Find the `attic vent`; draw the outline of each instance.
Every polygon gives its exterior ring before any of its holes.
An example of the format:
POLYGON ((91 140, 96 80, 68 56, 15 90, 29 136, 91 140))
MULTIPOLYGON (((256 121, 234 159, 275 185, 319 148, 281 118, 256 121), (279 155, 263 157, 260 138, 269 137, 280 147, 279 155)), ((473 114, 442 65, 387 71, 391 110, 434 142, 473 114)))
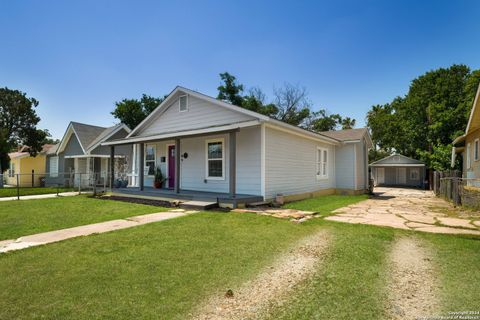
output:
POLYGON ((399 162, 400 161, 400 157, 399 156, 395 156, 394 159, 395 162, 399 162))
POLYGON ((179 101, 179 111, 182 112, 186 111, 188 110, 187 99, 187 95, 183 95, 185 96, 180 96, 179 101))

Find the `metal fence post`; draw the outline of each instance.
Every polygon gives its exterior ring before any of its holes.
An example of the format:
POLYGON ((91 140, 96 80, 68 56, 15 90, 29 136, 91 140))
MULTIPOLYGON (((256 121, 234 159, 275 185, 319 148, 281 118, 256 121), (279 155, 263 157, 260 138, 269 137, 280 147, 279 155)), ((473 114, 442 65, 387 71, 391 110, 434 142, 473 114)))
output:
POLYGON ((33 189, 34 186, 34 169, 32 169, 31 178, 31 183, 33 189))

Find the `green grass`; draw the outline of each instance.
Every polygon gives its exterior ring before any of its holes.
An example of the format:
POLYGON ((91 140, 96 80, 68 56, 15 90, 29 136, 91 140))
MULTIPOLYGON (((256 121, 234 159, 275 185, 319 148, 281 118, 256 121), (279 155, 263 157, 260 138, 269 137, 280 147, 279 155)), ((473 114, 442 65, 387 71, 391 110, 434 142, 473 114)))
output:
POLYGON ((283 251, 293 242, 315 230, 314 226, 297 225, 284 220, 250 214, 220 213, 202 213, 132 228, 66 241, 6 254, 0 257, 0 319, 107 319, 184 319, 190 311, 206 297, 215 292, 222 293, 252 277, 276 255, 283 251))
POLYGON ((334 236, 333 246, 314 276, 300 286, 296 293, 289 295, 293 298, 281 308, 276 309, 271 316, 272 319, 384 319, 384 311, 386 254, 389 245, 392 241, 395 233, 393 229, 362 225, 331 223, 324 222, 323 224, 334 236))
POLYGON ((443 307, 444 314, 450 311, 479 311, 479 304, 478 297, 480 297, 480 268, 480 238, 476 237, 437 235, 423 235, 436 247, 435 258, 437 267, 440 273, 439 277, 442 289, 441 294, 441 300, 443 307))
MULTIPOLYGON (((57 193, 57 188, 55 187, 40 187, 28 188, 22 187, 24 188, 19 188, 20 197, 21 196, 30 195, 53 194, 57 193)), ((3 197, 16 197, 17 195, 17 188, 11 187, 0 188, 0 198, 3 197)), ((65 188, 61 187, 63 188, 58 188, 58 192, 62 192, 73 191, 73 189, 71 188, 65 188)))
POLYGON ((86 196, 70 196, 68 197, 62 197, 36 200, 6 201, 0 202, 0 240, 13 239, 22 236, 59 229, 94 223, 137 215, 162 211, 166 210, 165 208, 121 202, 91 198, 86 196))
MULTIPOLYGON (((440 294, 444 315, 449 311, 477 310, 480 293, 480 242, 479 238, 426 234, 373 226, 337 223, 315 218, 301 225, 280 219, 251 214, 210 212, 197 214, 103 234, 89 236, 0 255, 0 319, 36 319, 40 318, 75 319, 109 318, 114 319, 183 319, 212 293, 223 294, 227 289, 235 288, 254 276, 294 242, 318 230, 325 229, 332 235, 332 243, 323 262, 313 276, 296 287, 289 300, 273 312, 270 319, 385 319, 387 268, 388 252, 395 238, 414 235, 431 244, 433 261, 441 289, 440 294)), ((339 206, 359 201, 362 197, 340 199, 336 196, 330 196, 326 199, 310 199, 308 206, 315 211, 322 207, 325 215, 339 206)), ((95 200, 113 204, 116 210, 126 203, 101 200, 95 200)), ((308 200, 288 205, 306 204, 308 200)), ((59 198, 39 201, 65 200, 59 198)))
POLYGON ((327 195, 288 203, 283 206, 285 208, 302 210, 307 211, 314 211, 318 212, 322 215, 326 215, 330 214, 334 210, 366 199, 369 197, 366 195, 327 195))

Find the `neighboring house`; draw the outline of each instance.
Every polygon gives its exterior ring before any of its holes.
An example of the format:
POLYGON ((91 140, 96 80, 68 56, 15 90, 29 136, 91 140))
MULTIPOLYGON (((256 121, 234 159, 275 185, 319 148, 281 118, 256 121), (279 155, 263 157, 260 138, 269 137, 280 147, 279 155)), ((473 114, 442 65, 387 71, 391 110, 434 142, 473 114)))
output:
MULTIPOLYGON (((457 154, 461 154, 463 163, 462 177, 470 179, 480 179, 480 153, 479 149, 480 147, 479 143, 480 137, 480 87, 479 85, 465 132, 465 134, 456 138, 453 142, 452 159, 452 169, 455 165, 455 159, 457 154)), ((471 184, 480 185, 480 183, 473 180, 468 182, 471 184)))
POLYGON ((235 206, 250 202, 273 199, 280 194, 288 200, 300 199, 324 194, 345 193, 362 193, 368 190, 368 172, 367 151, 372 145, 368 132, 364 129, 333 133, 314 133, 182 87, 176 87, 158 107, 125 138, 101 143, 115 149, 127 145, 134 146, 131 188, 116 191, 139 197, 165 196, 195 199, 214 199, 224 206, 235 206), (152 189, 155 170, 158 166, 165 177, 164 190, 152 189))
POLYGON ((46 153, 54 146, 50 144, 45 144, 40 152, 34 157, 30 155, 26 146, 20 148, 17 152, 9 153, 10 161, 9 169, 6 173, 6 185, 17 185, 17 174, 18 176, 18 184, 22 187, 38 187, 41 183, 40 178, 44 177, 45 175, 46 153))
POLYGON ((398 186, 421 187, 425 187, 426 171, 425 163, 399 154, 395 154, 379 160, 370 164, 371 172, 375 186, 398 186))
MULTIPOLYGON (((106 184, 108 175, 110 171, 110 149, 101 145, 101 143, 126 137, 131 130, 123 124, 119 124, 108 128, 74 122, 70 122, 62 139, 51 151, 47 153, 46 170, 46 185, 78 186, 80 184, 84 186, 90 185, 94 182, 98 185, 106 184)), ((127 167, 131 165, 131 146, 125 146, 117 149, 115 155, 115 165, 127 167)))

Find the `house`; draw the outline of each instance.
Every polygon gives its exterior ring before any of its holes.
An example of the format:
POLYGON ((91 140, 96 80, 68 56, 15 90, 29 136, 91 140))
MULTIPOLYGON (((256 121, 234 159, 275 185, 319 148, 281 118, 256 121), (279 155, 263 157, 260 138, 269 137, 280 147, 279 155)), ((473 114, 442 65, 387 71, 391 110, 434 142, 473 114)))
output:
MULTIPOLYGON (((458 137, 453 141, 452 158, 452 168, 455 167, 455 161, 457 153, 462 155, 462 177, 468 179, 480 179, 480 156, 479 152, 480 128, 480 85, 479 85, 470 114, 468 123, 465 132, 465 134, 458 137)), ((480 186, 480 181, 469 180, 468 183, 473 185, 480 186)))
MULTIPOLYGON (((108 181, 107 177, 110 171, 110 149, 101 145, 101 143, 126 137, 131 130, 123 124, 119 124, 108 128, 74 122, 70 122, 62 139, 59 144, 55 145, 47 154, 46 169, 46 184, 50 186, 54 185, 71 186, 91 186, 93 182, 99 185, 104 185, 108 181)), ((131 146, 124 146, 116 149, 114 164, 119 167, 129 167, 131 163, 131 146)))
POLYGON ((176 87, 156 109, 124 138, 105 142, 101 145, 111 147, 113 151, 122 146, 133 146, 132 178, 128 188, 114 191, 125 196, 146 197, 168 197, 213 200, 224 206, 242 206, 246 203, 269 200, 281 195, 288 201, 320 195, 339 193, 362 193, 368 190, 368 172, 367 151, 373 145, 366 129, 333 134, 311 132, 182 87, 176 87), (160 169, 165 182, 162 189, 152 189, 156 167, 160 169))
POLYGON ((46 153, 54 146, 50 144, 45 144, 40 152, 33 158, 28 151, 28 147, 24 146, 18 149, 17 152, 9 153, 10 161, 9 168, 6 177, 6 184, 16 186, 17 182, 22 187, 37 187, 41 185, 41 178, 45 176, 46 153), (18 181, 16 180, 18 175, 18 181))
POLYGON ((374 186, 395 186, 422 187, 425 187, 426 171, 426 167, 424 163, 415 159, 410 158, 400 154, 393 154, 370 164, 371 174, 374 180, 374 186))

